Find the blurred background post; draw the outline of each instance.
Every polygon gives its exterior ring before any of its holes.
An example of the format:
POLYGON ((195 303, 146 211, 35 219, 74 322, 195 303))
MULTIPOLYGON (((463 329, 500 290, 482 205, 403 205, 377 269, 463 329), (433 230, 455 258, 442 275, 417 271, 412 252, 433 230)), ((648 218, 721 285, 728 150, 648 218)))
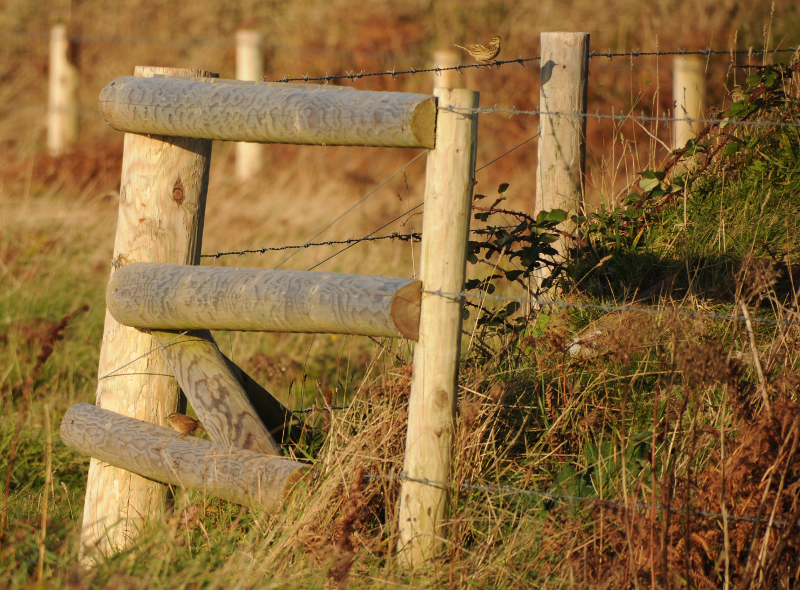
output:
MULTIPOLYGON (((263 74, 262 36, 258 31, 246 29, 236 31, 236 79, 247 81, 261 81, 263 74)), ((236 146, 236 180, 241 181, 246 181, 258 174, 263 169, 264 149, 261 144, 239 142, 236 146)))

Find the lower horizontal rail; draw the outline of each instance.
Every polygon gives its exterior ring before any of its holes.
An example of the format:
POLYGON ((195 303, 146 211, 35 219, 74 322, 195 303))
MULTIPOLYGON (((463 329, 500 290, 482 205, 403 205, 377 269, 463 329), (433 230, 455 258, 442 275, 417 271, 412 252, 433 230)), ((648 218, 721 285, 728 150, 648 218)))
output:
POLYGON ((268 510, 276 510, 296 483, 302 478, 307 464, 182 435, 175 431, 138 420, 85 403, 80 403, 69 408, 62 421, 60 432, 62 440, 66 446, 117 467, 137 474, 143 477, 191 490, 195 490, 239 504, 250 506, 258 505, 268 510))

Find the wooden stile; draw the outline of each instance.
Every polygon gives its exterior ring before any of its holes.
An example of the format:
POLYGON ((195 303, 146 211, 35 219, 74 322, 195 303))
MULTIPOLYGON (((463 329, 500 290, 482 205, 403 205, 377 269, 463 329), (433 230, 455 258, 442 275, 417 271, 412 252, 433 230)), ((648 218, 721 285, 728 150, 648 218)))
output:
MULTIPOLYGON (((111 270, 132 262, 163 262, 179 264, 197 264, 199 260, 211 151, 211 140, 127 134, 124 140, 118 223, 111 270)), ((136 329, 121 325, 107 311, 99 364, 99 380, 96 397, 98 407, 141 420, 165 426, 167 415, 177 409, 179 394, 177 382, 169 373, 162 356, 151 352, 157 345, 153 337, 136 329), (121 366, 135 360, 133 364, 120 370, 121 366)), ((107 464, 95 458, 90 463, 81 537, 84 548, 106 555, 130 545, 146 520, 161 515, 166 498, 166 486, 107 464)), ((204 71, 137 67, 137 75, 215 76, 204 71)))
POLYGON ((148 79, 126 76, 107 84, 101 92, 99 107, 104 120, 114 129, 125 132, 235 141, 316 145, 349 145, 383 147, 433 148, 436 110, 433 97, 419 94, 365 91, 327 85, 250 82, 223 80, 209 82, 191 79, 157 78, 148 79))
POLYGON ((280 457, 267 455, 229 445, 219 444, 193 437, 186 437, 176 431, 80 402, 68 409, 62 421, 60 432, 62 442, 68 447, 91 456, 104 464, 133 473, 142 478, 201 492, 243 505, 258 506, 271 511, 278 509, 292 488, 302 477, 308 465, 280 457))
POLYGON ((133 264, 121 268, 112 276, 107 289, 107 306, 116 320, 126 325, 140 328, 168 330, 192 330, 197 329, 354 334, 417 340, 419 327, 420 281, 359 275, 263 269, 246 269, 158 264, 133 264))
MULTIPOLYGON (((404 465, 404 473, 411 478, 448 482, 450 475, 456 400, 457 372, 460 352, 462 300, 460 296, 434 294, 430 292, 461 293, 464 283, 477 145, 477 115, 440 111, 436 133, 436 149, 429 152, 426 175, 421 270, 423 289, 421 304, 419 340, 415 348, 404 465)), ((399 518, 399 559, 407 566, 420 565, 436 556, 441 549, 444 532, 442 528, 447 509, 448 492, 445 486, 434 486, 405 480, 401 487, 399 518)), ((461 89, 453 90, 440 88, 435 90, 439 107, 470 109, 479 107, 479 93, 461 89)))

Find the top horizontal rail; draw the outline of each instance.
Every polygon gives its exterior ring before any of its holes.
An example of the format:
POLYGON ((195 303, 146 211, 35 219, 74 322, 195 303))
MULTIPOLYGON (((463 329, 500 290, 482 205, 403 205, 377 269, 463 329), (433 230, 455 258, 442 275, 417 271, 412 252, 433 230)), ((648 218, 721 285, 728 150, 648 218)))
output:
POLYGON ((436 119, 435 97, 419 94, 354 90, 350 88, 320 85, 306 86, 200 78, 123 76, 109 83, 101 91, 99 105, 101 116, 115 130, 134 133, 260 143, 282 143, 312 145, 348 145, 385 147, 433 148, 436 119))

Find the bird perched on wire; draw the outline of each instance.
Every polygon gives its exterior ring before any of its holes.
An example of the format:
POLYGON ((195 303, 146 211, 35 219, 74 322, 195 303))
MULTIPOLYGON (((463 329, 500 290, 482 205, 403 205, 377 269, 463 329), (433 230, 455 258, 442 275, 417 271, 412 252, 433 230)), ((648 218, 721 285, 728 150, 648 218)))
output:
POLYGON ((485 65, 496 59, 500 52, 501 48, 501 37, 496 36, 487 44, 469 44, 464 46, 453 44, 454 46, 465 50, 480 63, 485 65))
POLYGON ((193 434, 198 430, 205 430, 198 420, 196 420, 186 415, 178 413, 172 413, 167 416, 167 418, 171 428, 181 433, 181 438, 184 438, 193 434))

